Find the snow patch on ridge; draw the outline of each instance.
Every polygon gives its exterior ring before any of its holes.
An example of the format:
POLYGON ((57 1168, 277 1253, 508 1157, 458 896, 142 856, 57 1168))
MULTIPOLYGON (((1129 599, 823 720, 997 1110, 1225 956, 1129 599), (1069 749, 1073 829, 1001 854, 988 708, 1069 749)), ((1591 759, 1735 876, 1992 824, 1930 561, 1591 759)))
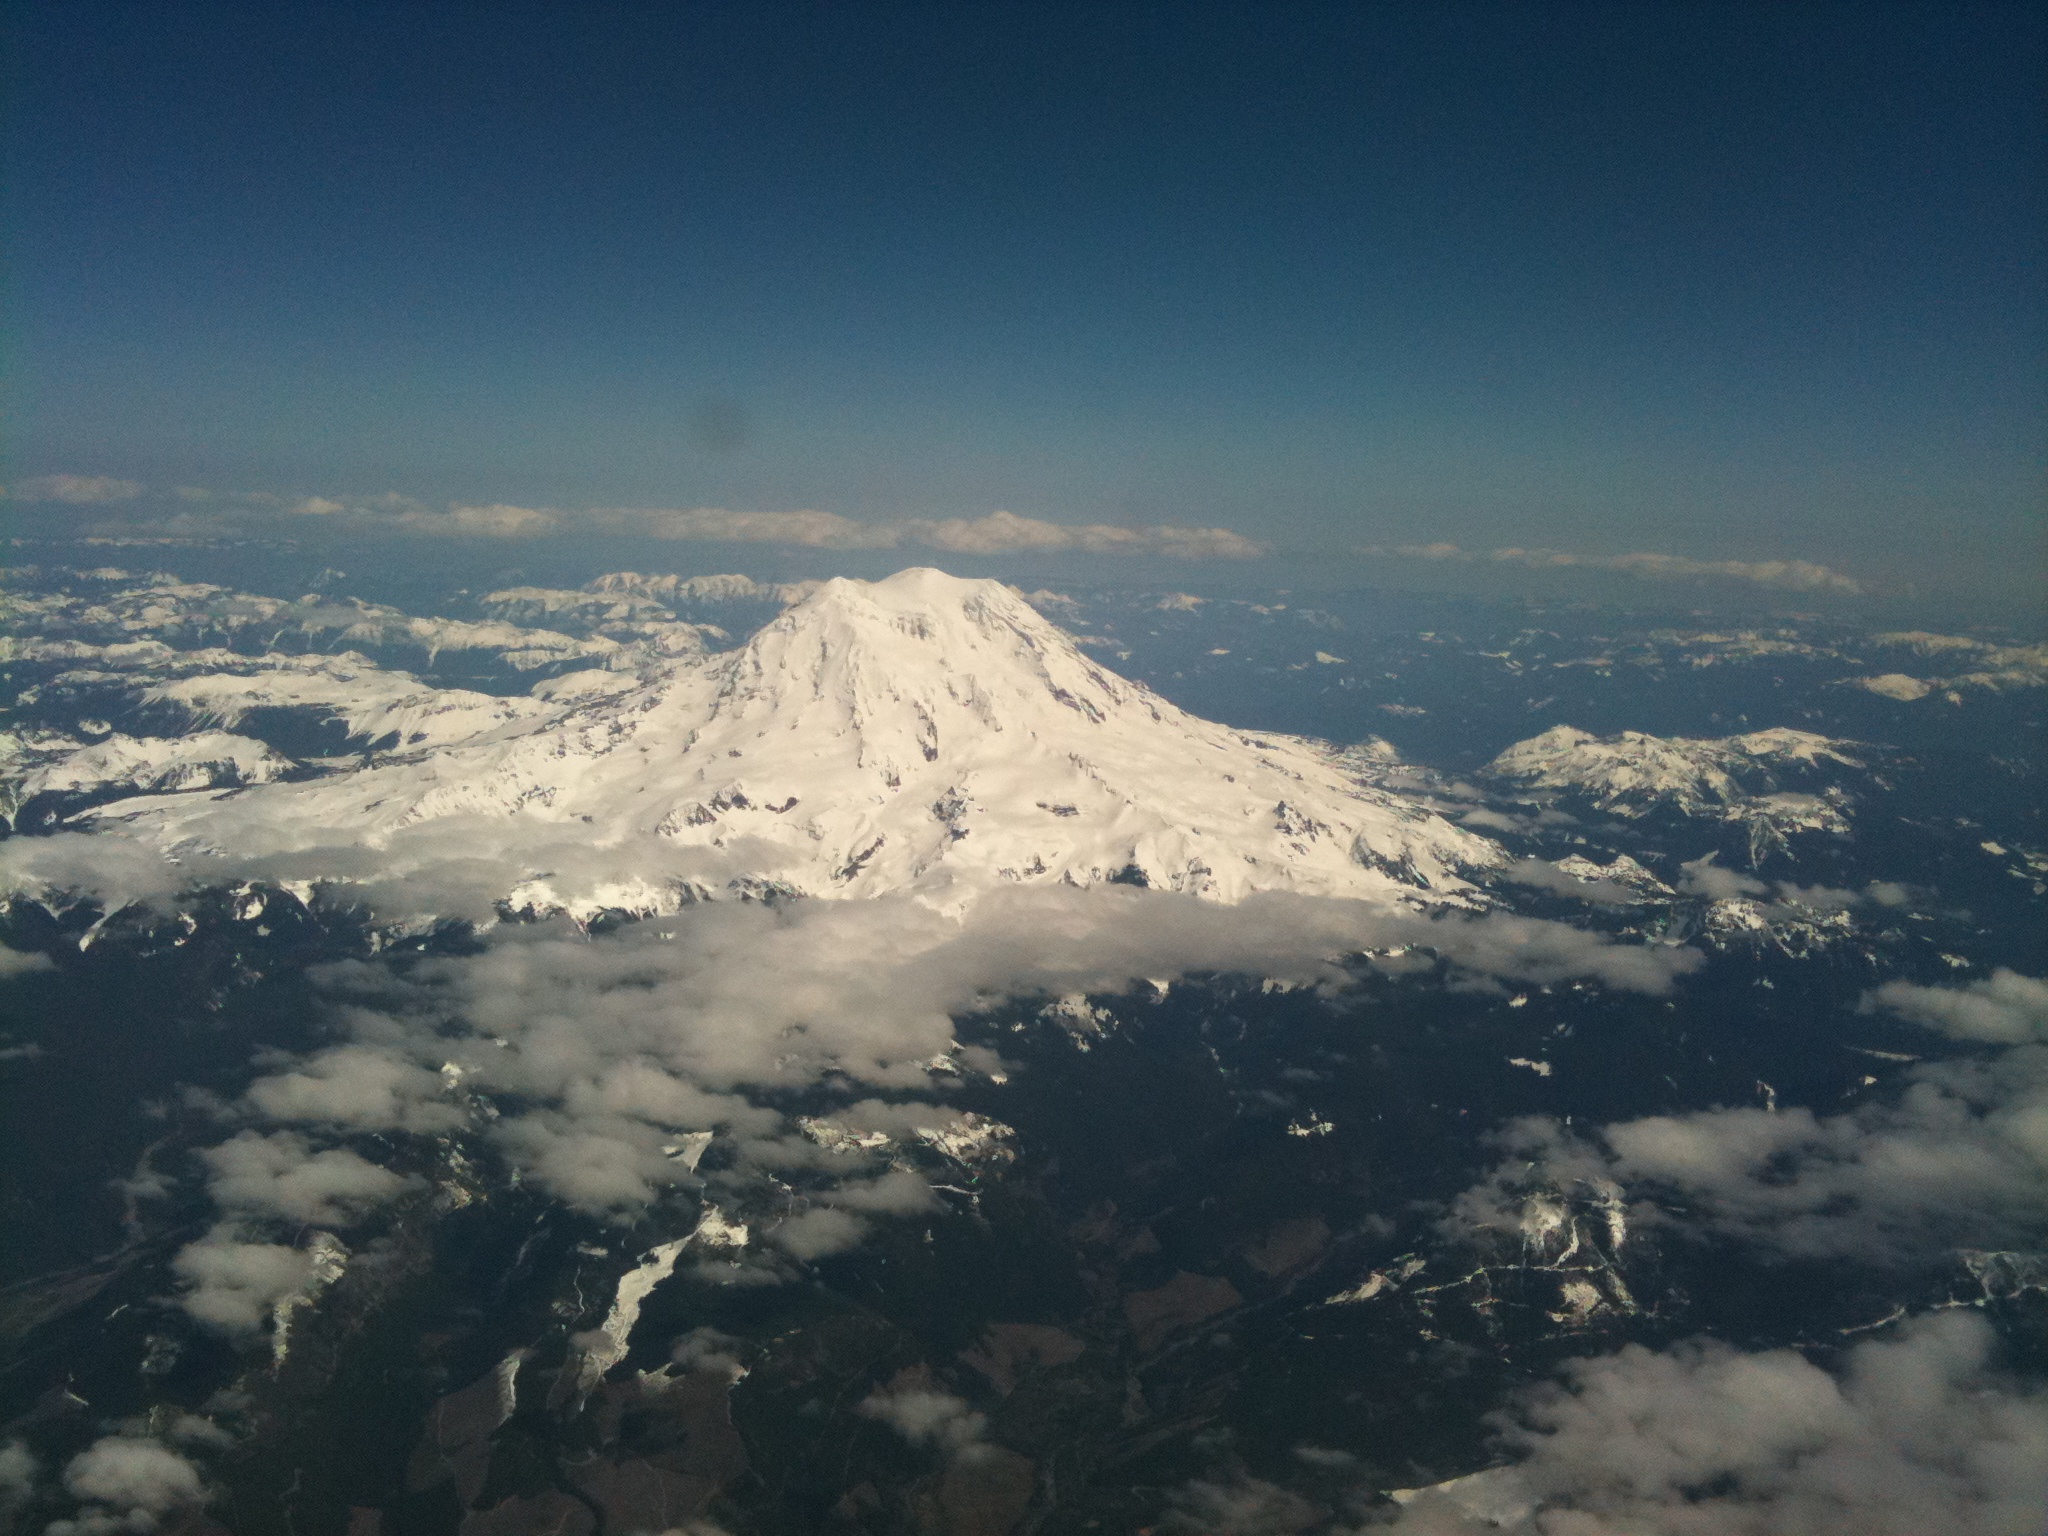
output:
POLYGON ((1570 726, 1559 726, 1503 750, 1482 772, 1528 791, 1580 794, 1601 811, 1630 819, 1664 808, 1692 817, 1746 823, 1755 839, 1778 840, 1795 830, 1847 834, 1850 798, 1834 785, 1822 785, 1816 794, 1784 787, 1785 781, 1812 781, 1827 764, 1864 769, 1858 744, 1784 727, 1713 739, 1663 738, 1632 730, 1603 738, 1570 726))

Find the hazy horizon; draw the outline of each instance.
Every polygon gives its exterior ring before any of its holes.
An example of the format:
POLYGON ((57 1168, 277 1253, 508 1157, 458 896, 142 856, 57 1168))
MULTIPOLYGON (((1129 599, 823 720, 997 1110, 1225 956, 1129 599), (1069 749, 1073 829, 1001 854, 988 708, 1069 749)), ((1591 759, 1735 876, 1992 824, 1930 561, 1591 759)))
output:
POLYGON ((1365 584, 2007 611, 2037 607, 2043 566, 2042 19, 2031 7, 1151 7, 446 9, 80 5, 12 16, 8 509, 17 534, 277 538, 391 547, 401 562, 446 560, 449 538, 503 543, 507 566, 535 562, 539 542, 621 539, 697 570, 796 562, 813 574, 927 562, 1002 571, 1042 560, 1208 582, 1365 584))

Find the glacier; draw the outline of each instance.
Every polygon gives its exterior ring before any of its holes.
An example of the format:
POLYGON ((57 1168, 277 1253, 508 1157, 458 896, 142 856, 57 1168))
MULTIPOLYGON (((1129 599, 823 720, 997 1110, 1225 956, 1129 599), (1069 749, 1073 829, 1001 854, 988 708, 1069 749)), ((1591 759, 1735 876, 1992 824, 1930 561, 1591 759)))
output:
MULTIPOLYGON (((1192 715, 1096 662, 1017 593, 999 583, 914 568, 875 583, 839 578, 817 585, 735 651, 660 656, 629 673, 576 673, 466 715, 479 728, 455 740, 441 735, 352 771, 232 794, 144 797, 101 809, 93 824, 180 857, 290 855, 299 878, 320 878, 318 849, 376 850, 385 875, 404 874, 408 858, 515 866, 499 895, 535 911, 668 910, 721 895, 863 897, 902 892, 953 910, 1000 886, 1135 884, 1231 903, 1263 890, 1434 904, 1473 902, 1471 876, 1505 861, 1497 845, 1364 778, 1340 750, 1305 738, 1239 731, 1192 715), (603 857, 563 860, 564 843, 603 857)), ((192 678, 163 690, 213 720, 232 721, 245 694, 192 678)))

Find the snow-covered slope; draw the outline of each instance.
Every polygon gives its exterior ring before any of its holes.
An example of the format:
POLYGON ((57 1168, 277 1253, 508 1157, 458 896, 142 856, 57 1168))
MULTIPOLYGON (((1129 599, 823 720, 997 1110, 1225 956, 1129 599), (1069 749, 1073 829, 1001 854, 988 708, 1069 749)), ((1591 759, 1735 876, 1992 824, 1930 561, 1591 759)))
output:
POLYGON ((547 718, 546 708, 529 697, 499 697, 461 689, 434 688, 409 673, 381 668, 364 658, 347 652, 341 656, 228 658, 228 665, 142 686, 138 696, 148 704, 176 706, 201 724, 234 727, 258 709, 301 709, 342 723, 350 736, 373 742, 393 737, 400 748, 448 745, 509 724, 547 718))
POLYGON ((1864 760, 1851 754, 1855 744, 1785 727, 1713 739, 1663 738, 1633 731, 1602 738, 1569 726, 1559 726, 1503 750, 1483 772, 1530 788, 1577 791, 1591 797, 1603 811, 1633 816, 1661 804, 1691 815, 1719 815, 1723 808, 1777 792, 1780 779, 1789 773, 1802 775, 1832 765, 1861 769, 1864 760))
POLYGON ((172 738, 138 738, 116 733, 89 745, 55 732, 0 733, 0 817, 10 819, 31 800, 42 794, 97 794, 112 790, 133 793, 172 792, 273 783, 295 768, 291 760, 259 741, 217 730, 172 738))
POLYGON ((1750 830, 1753 859, 1784 845, 1786 835, 1799 832, 1848 833, 1851 798, 1833 779, 1835 770, 1863 770, 1866 761, 1853 753, 1858 744, 1782 727, 1719 739, 1662 738, 1635 731, 1602 738, 1569 726, 1559 726, 1504 750, 1481 772, 1527 792, 1582 795, 1603 812, 1634 818, 1658 809, 1746 825, 1750 830))
POLYGON ((132 836, 247 853, 343 840, 378 847, 431 840, 440 855, 516 861, 521 839, 544 827, 596 850, 618 850, 600 896, 590 878, 531 868, 523 890, 540 904, 664 906, 731 888, 856 897, 909 889, 949 905, 1002 882, 1139 882, 1228 901, 1265 889, 1386 898, 1465 889, 1459 872, 1499 861, 1494 844, 1363 782, 1331 749, 1302 739, 1242 733, 1192 716, 1098 665, 1006 586, 911 569, 879 583, 831 580, 731 653, 685 657, 595 692, 560 691, 548 716, 342 777, 260 790, 211 804, 131 801, 116 809, 132 836), (665 852, 664 888, 627 889, 619 882, 652 846, 665 852))

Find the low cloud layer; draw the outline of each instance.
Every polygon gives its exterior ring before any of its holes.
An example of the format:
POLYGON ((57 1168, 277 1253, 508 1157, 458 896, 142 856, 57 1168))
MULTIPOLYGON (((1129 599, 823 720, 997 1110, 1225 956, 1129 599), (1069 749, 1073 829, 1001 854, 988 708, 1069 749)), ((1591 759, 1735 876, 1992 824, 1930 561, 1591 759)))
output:
POLYGON ((976 518, 863 522, 824 512, 736 512, 719 509, 621 510, 587 514, 600 523, 662 539, 772 543, 824 549, 881 549, 920 548, 976 555, 1063 552, 1153 555, 1192 559, 1244 559, 1263 553, 1262 545, 1226 529, 1167 525, 1137 528, 1098 524, 1059 524, 999 510, 976 518))
POLYGON ((924 1179, 890 1163, 892 1145, 927 1143, 971 1159, 1009 1135, 943 1102, 964 1073, 1002 1074, 996 1053, 956 1042, 954 1018, 1004 1000, 1112 993, 1196 974, 1233 973, 1342 988, 1362 964, 1407 973, 1433 965, 1524 985, 1583 979, 1658 994, 1700 961, 1691 950, 1620 945, 1563 925, 1498 914, 1432 916, 1363 902, 1267 894, 1230 907, 1163 892, 1115 886, 1008 890, 954 915, 905 899, 709 904, 593 937, 564 922, 500 927, 479 954, 415 961, 402 974, 383 962, 351 961, 316 970, 338 1040, 333 1046, 268 1068, 226 1112, 248 1127, 198 1156, 222 1222, 173 1264, 188 1313, 232 1335, 258 1333, 275 1308, 317 1282, 318 1256, 297 1244, 308 1225, 343 1229, 414 1185, 370 1160, 391 1135, 462 1135, 525 1183, 588 1213, 630 1221, 675 1190, 740 1211, 759 1205, 768 1250, 801 1263, 858 1245, 871 1223, 929 1212, 937 1199, 924 1179), (841 1101, 827 1128, 774 1107, 793 1090, 823 1088, 841 1101))
POLYGON ((913 1445, 934 1447, 955 1452, 979 1440, 985 1428, 985 1416, 970 1410, 966 1402, 957 1396, 923 1387, 907 1386, 875 1393, 857 1405, 859 1414, 886 1424, 913 1445))
POLYGON ((227 1212, 273 1218, 294 1223, 335 1225, 398 1195, 407 1181, 343 1148, 314 1151, 303 1138, 287 1132, 266 1136, 248 1130, 228 1142, 198 1154, 210 1172, 209 1189, 217 1205, 227 1212))
POLYGON ((1368 546, 1358 552, 1369 556, 1465 563, 1487 562, 1533 569, 1584 569, 1617 572, 1642 579, 1670 581, 1731 580, 1788 591, 1857 594, 1865 590, 1860 582, 1826 566, 1802 560, 1701 560, 1661 553, 1639 552, 1608 556, 1583 555, 1554 550, 1505 547, 1486 552, 1465 550, 1453 543, 1368 546))
POLYGON ((26 503, 57 503, 75 505, 107 504, 133 500, 143 495, 146 489, 141 483, 114 477, 67 474, 53 474, 20 481, 6 488, 6 499, 26 503))
POLYGON ((1950 989, 1894 982, 1870 995, 1867 1006, 1931 1026, 1963 1041, 2005 1044, 1995 1053, 1912 1066, 1901 1093, 1828 1116, 1806 1109, 1721 1108, 1610 1124, 1587 1136, 1545 1117, 1516 1121, 1499 1137, 1507 1158, 1455 1204, 1446 1231, 1521 1232, 1534 1205, 1559 1188, 1619 1186, 1634 1195, 1668 1195, 1686 1211, 1680 1230, 1748 1243, 1768 1252, 1803 1258, 1852 1258, 1877 1265, 1914 1264, 1953 1247, 2034 1248, 2048 1241, 2048 984, 2003 970, 1988 980, 1950 989))
MULTIPOLYGON (((492 1123, 491 1138, 530 1177, 567 1202, 596 1211, 643 1206, 678 1175, 667 1147, 680 1132, 717 1129, 769 1165, 790 1156, 783 1119, 745 1096, 830 1080, 929 1093, 935 1060, 955 1056, 953 1018, 1004 998, 1122 991, 1140 980, 1212 972, 1270 976, 1301 984, 1342 984, 1346 955, 1423 945, 1458 969, 1530 985, 1587 977, 1619 988, 1659 993, 1699 961, 1693 951, 1614 944, 1567 926, 1503 915, 1430 917, 1353 902, 1276 895, 1225 907, 1167 893, 1115 888, 1002 892, 958 918, 905 899, 801 902, 780 910, 749 903, 711 904, 593 941, 565 925, 504 930, 482 954, 418 965, 402 983, 380 964, 350 963, 322 973, 352 1040, 254 1083, 247 1102, 259 1119, 308 1129, 446 1131, 461 1117, 446 1092, 450 1074, 468 1091, 517 1101, 523 1108, 492 1123)), ((242 1206, 288 1207, 376 1194, 364 1170, 327 1154, 317 1173, 280 1172, 293 1149, 274 1139, 233 1142, 209 1155, 242 1206)), ((1406 969, 1422 961, 1413 951, 1387 960, 1406 969)))
MULTIPOLYGON (((572 509, 458 501, 436 506, 392 491, 370 496, 286 496, 267 493, 222 493, 185 486, 174 492, 165 511, 124 510, 121 516, 128 530, 195 536, 249 531, 255 525, 303 532, 317 526, 360 534, 393 533, 431 537, 520 539, 593 534, 679 541, 762 544, 835 551, 918 549, 977 555, 1068 552, 1140 555, 1196 560, 1255 558, 1265 546, 1227 528, 1163 525, 1135 528, 1117 525, 1057 523, 999 510, 975 517, 865 521, 819 510, 751 511, 704 507, 572 509)), ((138 483, 101 476, 53 475, 19 483, 7 492, 10 500, 87 506, 141 501, 151 490, 138 483)))
POLYGON ((73 1518, 53 1522, 45 1528, 46 1536, 104 1536, 151 1531, 167 1514, 203 1503, 206 1490, 197 1466, 153 1437, 122 1434, 101 1439, 67 1463, 63 1476, 64 1489, 84 1506, 73 1518))
POLYGON ((1502 1447, 1521 1457, 1517 1463, 1413 1498, 1390 1524, 1402 1536, 1634 1536, 1928 1536, 2035 1536, 2048 1503, 2048 1396, 2022 1391, 1992 1370, 1992 1329, 1974 1314, 1951 1312, 1912 1321, 1891 1337, 1855 1346, 1837 1371, 1824 1370, 1790 1349, 1748 1354, 1709 1341, 1658 1353, 1634 1345, 1608 1357, 1571 1362, 1557 1385, 1529 1394, 1500 1418, 1502 1447))
POLYGON ((181 1288, 180 1304, 198 1321, 231 1334, 252 1334, 260 1330, 280 1300, 304 1292, 314 1275, 313 1258, 308 1252, 285 1244, 235 1241, 229 1228, 223 1228, 181 1250, 172 1263, 173 1272, 181 1288))
POLYGON ((2048 1043, 2048 980, 2027 977, 2002 967, 1987 978, 1960 988, 1923 986, 1901 981, 1890 982, 1876 989, 1864 1004, 1867 1011, 1885 1011, 1960 1039, 2001 1044, 2048 1043))

